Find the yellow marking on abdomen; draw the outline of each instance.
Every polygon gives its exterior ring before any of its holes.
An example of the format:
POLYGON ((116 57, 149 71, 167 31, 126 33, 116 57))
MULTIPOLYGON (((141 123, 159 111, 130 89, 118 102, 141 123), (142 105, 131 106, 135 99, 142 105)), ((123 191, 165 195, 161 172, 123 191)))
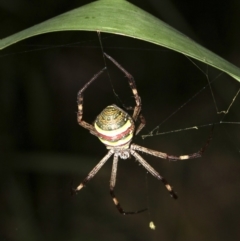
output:
POLYGON ((132 124, 129 119, 123 126, 115 130, 111 130, 111 131, 108 130, 104 130, 99 127, 96 123, 95 121, 94 126, 97 132, 103 135, 111 137, 115 136, 124 132, 130 127, 131 127, 132 124))

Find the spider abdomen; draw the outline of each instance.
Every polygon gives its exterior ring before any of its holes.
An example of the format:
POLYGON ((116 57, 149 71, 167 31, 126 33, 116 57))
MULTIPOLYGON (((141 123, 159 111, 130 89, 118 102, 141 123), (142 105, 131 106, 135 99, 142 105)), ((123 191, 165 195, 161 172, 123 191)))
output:
POLYGON ((110 105, 105 108, 97 117, 94 123, 94 126, 98 134, 98 136, 101 142, 102 142, 107 146, 121 146, 126 144, 130 142, 133 137, 135 126, 133 121, 129 114, 120 108, 115 105, 110 105))

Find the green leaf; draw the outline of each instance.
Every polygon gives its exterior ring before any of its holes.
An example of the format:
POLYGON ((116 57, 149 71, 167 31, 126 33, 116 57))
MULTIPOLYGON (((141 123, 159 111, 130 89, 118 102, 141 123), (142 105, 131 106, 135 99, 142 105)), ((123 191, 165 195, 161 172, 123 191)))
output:
POLYGON ((60 15, 3 39, 0 42, 0 49, 2 49, 21 40, 34 36, 50 32, 76 30, 93 31, 97 31, 127 36, 150 42, 176 51, 203 62, 216 68, 228 74, 240 82, 240 69, 230 63, 212 52, 203 47, 181 33, 155 17, 135 6, 123 0, 99 0, 99 1, 91 3, 60 15))

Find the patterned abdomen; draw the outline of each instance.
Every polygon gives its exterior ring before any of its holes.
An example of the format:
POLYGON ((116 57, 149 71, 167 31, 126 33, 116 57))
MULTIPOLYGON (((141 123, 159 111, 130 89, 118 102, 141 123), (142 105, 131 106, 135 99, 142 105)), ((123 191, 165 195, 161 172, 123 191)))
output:
POLYGON ((129 114, 124 111, 120 108, 115 105, 111 105, 111 106, 106 107, 97 117, 94 123, 94 126, 99 136, 100 141, 104 143, 107 147, 108 146, 114 147, 119 146, 119 147, 129 143, 131 141, 135 127, 134 123, 132 119, 129 114))

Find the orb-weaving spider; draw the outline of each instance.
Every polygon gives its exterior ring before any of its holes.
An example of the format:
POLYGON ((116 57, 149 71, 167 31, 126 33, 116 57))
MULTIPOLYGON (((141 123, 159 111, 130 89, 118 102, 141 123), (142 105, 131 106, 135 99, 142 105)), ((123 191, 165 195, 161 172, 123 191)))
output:
POLYGON ((132 155, 146 170, 163 183, 173 199, 177 199, 177 196, 172 187, 168 184, 167 180, 163 177, 138 154, 137 151, 143 152, 160 158, 174 161, 179 160, 183 160, 201 157, 209 143, 212 135, 210 135, 204 146, 197 152, 192 154, 177 156, 169 155, 169 154, 149 149, 133 143, 132 142, 133 137, 139 133, 145 125, 145 120, 141 113, 141 99, 136 88, 135 80, 124 68, 111 57, 105 53, 103 54, 116 65, 126 76, 135 99, 136 105, 134 108, 129 108, 133 110, 133 115, 131 116, 126 112, 114 104, 106 107, 96 118, 96 119, 92 125, 82 120, 83 114, 83 94, 87 87, 103 73, 106 69, 106 67, 100 71, 88 82, 85 85, 78 93, 77 98, 78 107, 77 120, 80 125, 90 131, 90 133, 98 137, 106 146, 109 151, 92 170, 78 187, 74 191, 78 192, 84 187, 86 183, 90 181, 111 156, 113 155, 113 162, 110 183, 110 193, 116 207, 121 214, 136 214, 145 211, 146 209, 128 212, 124 211, 115 195, 114 190, 117 172, 118 158, 127 159, 132 155), (140 120, 140 124, 136 128, 135 125, 138 120, 140 120))

